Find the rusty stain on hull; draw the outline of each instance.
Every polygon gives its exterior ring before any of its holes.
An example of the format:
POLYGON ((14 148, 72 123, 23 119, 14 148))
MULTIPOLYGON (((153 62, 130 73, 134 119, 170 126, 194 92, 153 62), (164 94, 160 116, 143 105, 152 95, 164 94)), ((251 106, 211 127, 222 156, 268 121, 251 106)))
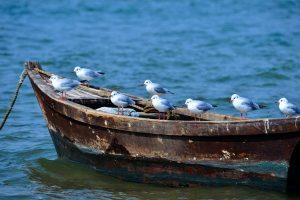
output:
MULTIPOLYGON (((300 148, 296 148, 300 143, 300 122, 299 118, 242 120, 229 116, 210 113, 206 113, 200 121, 193 121, 193 117, 184 109, 175 109, 176 118, 169 120, 161 120, 149 118, 140 118, 116 115, 95 111, 94 108, 102 106, 112 106, 107 97, 108 89, 89 89, 93 94, 90 101, 87 97, 83 100, 74 98, 70 101, 61 101, 51 86, 46 83, 47 77, 39 72, 40 66, 36 63, 30 62, 26 64, 29 73, 29 77, 33 88, 46 121, 57 152, 59 156, 90 165, 102 172, 129 181, 152 183, 175 186, 214 185, 230 185, 239 184, 281 191, 296 191, 300 189, 295 183, 300 181, 299 176, 295 175, 300 169, 296 161, 300 159, 300 148), (97 93, 99 98, 95 99, 97 93)), ((147 106, 147 101, 137 97, 132 97, 136 99, 139 107, 147 106)), ((76 91, 77 96, 81 91, 76 91)))

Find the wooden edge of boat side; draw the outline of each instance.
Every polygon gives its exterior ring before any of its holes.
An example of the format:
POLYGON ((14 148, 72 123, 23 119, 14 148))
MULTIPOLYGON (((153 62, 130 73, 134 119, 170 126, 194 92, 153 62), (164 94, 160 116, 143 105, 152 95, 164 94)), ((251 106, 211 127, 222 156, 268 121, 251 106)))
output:
MULTIPOLYGON (((28 62, 26 65, 31 82, 37 87, 44 96, 44 103, 51 107, 54 111, 78 121, 91 125, 137 133, 154 134, 158 135, 187 136, 206 136, 210 137, 217 136, 231 136, 254 135, 270 135, 275 134, 299 132, 300 126, 300 121, 297 117, 282 119, 258 119, 238 121, 191 121, 169 120, 163 120, 140 118, 111 114, 102 112, 68 101, 63 101, 58 99, 58 95, 54 91, 51 86, 46 84, 39 73, 35 72, 34 69, 40 66, 36 63, 28 62)), ((182 112, 185 113, 184 109, 178 109, 178 112, 182 112)))

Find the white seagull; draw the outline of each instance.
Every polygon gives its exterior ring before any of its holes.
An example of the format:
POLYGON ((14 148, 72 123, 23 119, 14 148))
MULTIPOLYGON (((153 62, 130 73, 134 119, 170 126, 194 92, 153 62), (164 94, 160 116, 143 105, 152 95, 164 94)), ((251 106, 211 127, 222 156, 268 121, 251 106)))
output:
POLYGON ((289 101, 285 98, 282 98, 278 100, 279 108, 280 111, 285 115, 287 116, 285 117, 289 117, 300 114, 300 109, 296 106, 294 104, 287 102, 289 101))
POLYGON ((121 111, 123 115, 123 108, 128 106, 129 105, 135 104, 135 103, 132 99, 127 96, 116 91, 113 91, 111 94, 111 98, 110 98, 112 103, 118 107, 118 113, 119 115, 119 111, 121 107, 121 111))
POLYGON ((147 92, 151 95, 160 95, 158 96, 163 95, 168 93, 175 94, 169 90, 168 89, 161 86, 160 84, 151 82, 150 80, 146 80, 145 79, 144 84, 146 87, 147 92))
MULTIPOLYGON (((188 98, 187 100, 186 98, 185 104, 187 105, 188 111, 189 109, 192 113, 197 114, 201 114, 208 111, 209 110, 213 109, 214 106, 210 104, 203 101, 195 100, 194 100, 190 98, 188 98)), ((196 116, 195 119, 196 121, 196 116)))
POLYGON ((246 118, 243 116, 244 112, 247 117, 247 112, 260 109, 259 105, 254 102, 251 100, 247 98, 241 97, 239 95, 235 94, 234 93, 231 97, 231 101, 235 109, 239 110, 242 118, 246 118))
POLYGON ((96 71, 86 68, 82 68, 78 66, 77 65, 74 69, 74 71, 79 79, 82 81, 85 81, 89 83, 89 81, 91 81, 93 79, 100 77, 102 75, 104 75, 104 73, 100 71, 96 71))
POLYGON ((69 91, 75 88, 80 85, 80 83, 79 81, 66 78, 60 78, 56 75, 52 75, 49 80, 51 81, 52 85, 53 86, 55 90, 62 92, 62 96, 60 98, 64 100, 66 99, 66 91, 69 91))
POLYGON ((157 95, 153 95, 151 98, 152 104, 155 109, 159 111, 159 120, 160 118, 160 113, 163 112, 163 113, 168 112, 175 109, 173 105, 167 100, 162 98, 157 95))

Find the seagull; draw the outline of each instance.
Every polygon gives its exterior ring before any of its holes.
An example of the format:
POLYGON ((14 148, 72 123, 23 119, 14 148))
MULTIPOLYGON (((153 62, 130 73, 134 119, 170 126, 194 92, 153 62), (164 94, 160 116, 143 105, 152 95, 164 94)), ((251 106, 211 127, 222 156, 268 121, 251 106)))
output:
POLYGON ((151 95, 156 95, 160 96, 168 93, 175 94, 166 88, 163 88, 160 84, 156 83, 152 83, 150 80, 146 80, 145 79, 144 84, 146 87, 147 92, 151 95))
POLYGON ((69 91, 75 88, 80 85, 80 83, 79 81, 66 78, 60 78, 56 75, 52 75, 49 80, 51 81, 52 85, 53 86, 55 90, 62 92, 61 99, 64 100, 66 99, 66 91, 69 91))
MULTIPOLYGON (((201 114, 208 111, 209 110, 213 109, 214 106, 210 104, 203 101, 195 100, 194 100, 190 98, 189 98, 187 99, 186 99, 185 103, 187 106, 188 110, 189 110, 193 113, 197 115, 197 114, 201 114)), ((195 119, 196 121, 196 116, 195 119)))
POLYGON ((243 112, 247 117, 247 112, 260 109, 259 105, 254 102, 251 100, 247 98, 241 97, 239 95, 235 94, 234 93, 231 97, 231 101, 235 109, 239 110, 241 114, 241 116, 244 120, 243 112))
POLYGON ((282 98, 278 100, 279 108, 279 109, 282 113, 286 115, 286 117, 289 117, 300 114, 300 109, 298 107, 291 103, 290 104, 286 98, 282 98))
POLYGON ((82 68, 78 66, 77 65, 74 69, 74 71, 79 79, 84 82, 85 81, 89 83, 92 79, 100 77, 102 75, 104 75, 104 73, 100 71, 96 71, 86 68, 82 68))
POLYGON ((129 105, 135 104, 135 101, 134 101, 130 98, 127 96, 116 91, 113 91, 110 98, 112 103, 118 107, 118 113, 119 115, 120 106, 121 108, 122 114, 124 113, 123 108, 128 106, 129 105))
POLYGON ((168 112, 175 109, 175 107, 167 100, 162 98, 157 95, 153 95, 151 98, 153 107, 157 110, 159 111, 159 120, 160 118, 160 113, 163 112, 168 112))

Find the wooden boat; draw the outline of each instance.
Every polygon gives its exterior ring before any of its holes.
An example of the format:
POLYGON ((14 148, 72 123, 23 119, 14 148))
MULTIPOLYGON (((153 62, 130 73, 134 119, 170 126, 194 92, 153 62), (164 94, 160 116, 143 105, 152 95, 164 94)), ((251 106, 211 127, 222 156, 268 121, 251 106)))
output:
MULTIPOLYGON (((174 117, 168 120, 158 120, 156 113, 145 113, 139 117, 135 117, 111 114, 95 110, 95 108, 106 106, 112 107, 109 97, 111 91, 107 89, 95 89, 81 86, 75 90, 68 92, 68 100, 59 100, 59 95, 48 82, 49 75, 43 71, 38 63, 27 61, 26 66, 32 86, 47 124, 51 136, 57 152, 58 156, 89 165, 104 174, 110 175, 124 180, 145 183, 161 184, 168 186, 186 186, 209 185, 215 186, 234 185, 243 185, 286 192, 299 191, 300 169, 299 161, 300 157, 300 121, 297 117, 278 119, 253 119, 243 120, 231 116, 209 113, 203 114, 196 122, 185 108, 176 108, 174 117)), ((132 96, 137 103, 135 109, 142 113, 148 102, 144 99, 132 96)))

